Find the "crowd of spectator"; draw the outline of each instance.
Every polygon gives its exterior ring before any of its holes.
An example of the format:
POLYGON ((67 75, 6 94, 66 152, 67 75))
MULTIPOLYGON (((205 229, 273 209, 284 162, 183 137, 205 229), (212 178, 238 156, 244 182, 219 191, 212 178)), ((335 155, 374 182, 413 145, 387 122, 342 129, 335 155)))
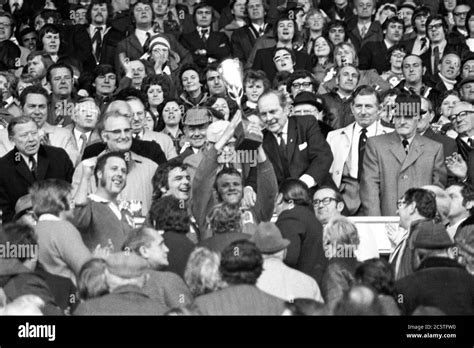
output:
POLYGON ((474 315, 474 0, 234 0, 210 3, 206 0, 6 0, 0 13, 0 315, 474 315), (391 244, 391 253, 363 259, 363 240, 356 217, 398 217, 399 226, 377 224, 391 244), (232 71, 235 81, 228 81, 220 64, 229 58, 238 61, 242 71, 232 71))

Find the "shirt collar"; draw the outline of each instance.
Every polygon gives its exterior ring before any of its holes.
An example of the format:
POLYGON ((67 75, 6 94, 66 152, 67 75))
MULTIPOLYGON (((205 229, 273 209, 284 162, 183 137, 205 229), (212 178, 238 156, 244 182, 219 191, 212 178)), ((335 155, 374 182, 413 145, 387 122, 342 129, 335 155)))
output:
MULTIPOLYGON (((370 126, 366 127, 367 131, 367 135, 368 137, 376 135, 377 131, 378 123, 378 121, 374 121, 370 126)), ((354 124, 354 133, 355 135, 359 135, 362 129, 362 128, 356 121, 354 124)))
POLYGON ((62 220, 58 217, 52 214, 43 214, 39 217, 38 221, 60 221, 62 220))

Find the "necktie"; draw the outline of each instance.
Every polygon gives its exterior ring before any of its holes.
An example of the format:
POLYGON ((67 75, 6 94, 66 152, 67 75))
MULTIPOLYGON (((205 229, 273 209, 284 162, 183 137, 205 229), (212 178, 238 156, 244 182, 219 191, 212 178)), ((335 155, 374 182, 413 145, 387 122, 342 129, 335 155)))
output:
POLYGON ((360 180, 362 171, 363 163, 363 159, 365 152, 365 148, 367 140, 367 130, 366 128, 362 128, 360 132, 358 150, 358 156, 359 154, 358 161, 358 177, 360 180))
POLYGON ((427 39, 428 38, 424 37, 419 41, 421 41, 421 45, 420 50, 423 51, 423 50, 427 44, 427 39))
POLYGON ((87 137, 83 132, 80 136, 81 141, 81 145, 80 154, 82 155, 84 152, 85 148, 87 144, 87 137))
POLYGON ((367 32, 367 26, 365 25, 363 25, 360 32, 361 37, 363 40, 367 32))
POLYGON ((50 134, 46 133, 41 137, 40 142, 40 144, 43 145, 48 145, 49 147, 50 143, 49 135, 50 134))
POLYGON ((209 29, 205 28, 206 29, 201 29, 201 39, 205 44, 207 41, 207 35, 209 31, 209 29))
POLYGON ((261 27, 260 28, 258 31, 259 37, 261 37, 264 33, 264 29, 265 28, 261 27))
POLYGON ((438 46, 435 46, 433 50, 433 75, 439 74, 438 73, 438 65, 440 61, 439 56, 440 51, 438 46))
POLYGON ((95 48, 95 52, 94 54, 97 62, 101 61, 100 60, 101 51, 102 39, 101 33, 102 29, 102 27, 96 27, 96 30, 92 39, 93 44, 95 41, 96 45, 95 48))
POLYGON ((312 54, 314 49, 314 45, 316 40, 314 37, 313 39, 309 39, 311 40, 309 41, 307 49, 308 49, 307 53, 310 55, 312 54))
POLYGON ((14 13, 19 9, 19 5, 18 3, 14 3, 13 6, 12 13, 14 13))
POLYGON ((37 178, 37 162, 33 155, 29 156, 29 164, 30 170, 34 177, 37 178))
POLYGON ((402 144, 404 148, 406 154, 408 154, 409 148, 409 143, 407 139, 403 139, 402 144))
POLYGON ((279 143, 279 147, 281 151, 286 154, 286 145, 285 141, 283 137, 283 133, 279 133, 278 135, 279 143))
POLYGON ((145 42, 143 46, 143 51, 144 53, 148 52, 150 43, 151 34, 148 31, 146 34, 147 37, 145 42))

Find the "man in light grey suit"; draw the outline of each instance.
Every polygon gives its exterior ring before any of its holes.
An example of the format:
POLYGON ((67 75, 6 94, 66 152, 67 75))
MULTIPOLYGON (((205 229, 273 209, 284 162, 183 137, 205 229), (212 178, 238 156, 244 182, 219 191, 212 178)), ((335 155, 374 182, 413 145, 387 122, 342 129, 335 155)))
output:
POLYGON ((396 97, 394 115, 395 132, 378 136, 368 139, 364 155, 360 194, 363 215, 372 216, 395 216, 397 209, 397 201, 409 188, 427 185, 436 185, 444 188, 447 181, 447 172, 444 162, 444 153, 442 144, 417 134, 416 129, 420 117, 421 101, 418 95, 403 94, 396 97))
POLYGON ((381 109, 380 104, 380 98, 374 87, 363 85, 357 88, 354 92, 354 97, 351 104, 351 109, 356 121, 345 127, 329 132, 327 137, 327 141, 331 148, 334 159, 330 171, 333 180, 339 189, 343 197, 345 203, 350 215, 356 215, 360 208, 361 203, 360 198, 359 186, 362 163, 367 139, 371 137, 392 132, 391 128, 384 127, 380 122, 379 113, 381 109))

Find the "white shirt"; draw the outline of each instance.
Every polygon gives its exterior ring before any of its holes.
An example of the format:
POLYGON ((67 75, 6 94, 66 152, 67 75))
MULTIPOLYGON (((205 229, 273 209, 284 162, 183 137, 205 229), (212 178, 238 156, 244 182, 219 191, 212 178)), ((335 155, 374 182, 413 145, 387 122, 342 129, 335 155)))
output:
MULTIPOLYGON (((106 31, 110 28, 106 28, 106 25, 98 26, 92 25, 92 23, 89 27, 89 34, 91 38, 91 40, 94 36, 98 27, 100 27, 103 29, 100 31, 101 37, 102 42, 106 31)), ((94 40, 92 43, 93 47, 93 51, 95 52, 97 43, 94 40)))
POLYGON ((450 224, 446 229, 447 229, 447 232, 453 242, 454 242, 454 238, 458 228, 461 223, 467 219, 468 218, 466 218, 459 221, 453 225, 450 224))
POLYGON ((153 33, 153 28, 151 28, 147 31, 142 30, 137 28, 136 30, 135 28, 135 34, 137 37, 142 47, 144 45, 147 39, 147 33, 150 33, 150 37, 153 36, 154 32, 153 33))
MULTIPOLYGON (((21 153, 20 154, 25 162, 27 166, 30 170, 32 170, 30 160, 30 156, 27 156, 21 153)), ((34 158, 36 162, 37 165, 38 163, 38 155, 37 153, 33 155, 34 158)))
MULTIPOLYGON (((355 121, 351 144, 350 158, 348 158, 348 164, 350 172, 350 176, 353 178, 358 178, 358 171, 359 149, 359 143, 362 127, 355 121)), ((367 132, 366 134, 367 138, 371 137, 376 135, 377 133, 378 122, 375 122, 367 128, 367 132)))
POLYGON ((122 214, 118 206, 112 202, 105 199, 95 194, 90 194, 89 197, 92 201, 100 203, 106 203, 107 205, 120 221, 122 218, 122 214))
POLYGON ((282 145, 280 143, 282 137, 286 145, 287 143, 288 145, 288 119, 287 121, 281 130, 282 135, 281 138, 276 134, 274 132, 274 135, 277 141, 278 145, 282 145))

